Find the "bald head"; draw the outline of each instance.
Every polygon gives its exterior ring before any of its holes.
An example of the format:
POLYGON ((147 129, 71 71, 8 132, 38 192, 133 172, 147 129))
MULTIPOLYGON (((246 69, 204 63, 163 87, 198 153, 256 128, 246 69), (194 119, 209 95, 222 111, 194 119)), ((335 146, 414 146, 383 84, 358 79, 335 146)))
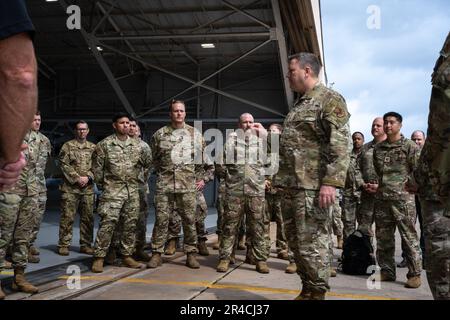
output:
POLYGON ((418 146, 421 148, 422 148, 425 142, 425 134, 423 131, 417 130, 416 131, 415 130, 411 136, 411 140, 413 140, 416 144, 418 146))
POLYGON ((374 138, 378 141, 384 140, 386 138, 385 135, 383 127, 384 123, 384 121, 382 117, 378 117, 374 119, 372 125, 371 132, 374 138))
POLYGON ((254 119, 252 115, 248 113, 243 113, 239 118, 239 128, 240 128, 245 131, 251 129, 254 123, 254 119))

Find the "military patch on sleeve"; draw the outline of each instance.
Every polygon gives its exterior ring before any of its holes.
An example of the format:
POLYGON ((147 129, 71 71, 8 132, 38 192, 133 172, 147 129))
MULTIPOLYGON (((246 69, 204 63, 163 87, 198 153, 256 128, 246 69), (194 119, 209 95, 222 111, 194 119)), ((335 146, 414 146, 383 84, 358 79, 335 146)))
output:
POLYGON ((346 115, 346 111, 342 108, 338 106, 334 110, 334 112, 337 118, 344 118, 346 115))

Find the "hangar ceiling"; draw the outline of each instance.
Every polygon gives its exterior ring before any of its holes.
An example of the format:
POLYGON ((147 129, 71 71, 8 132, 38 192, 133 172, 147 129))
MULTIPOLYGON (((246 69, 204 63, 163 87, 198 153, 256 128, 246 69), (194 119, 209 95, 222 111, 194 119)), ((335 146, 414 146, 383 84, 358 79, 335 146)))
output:
POLYGON ((70 124, 81 118, 89 122, 99 139, 111 132, 110 118, 116 111, 127 111, 136 116, 150 134, 167 121, 168 102, 172 99, 186 100, 188 120, 203 119, 205 123, 217 127, 235 122, 238 115, 246 111, 252 112, 262 122, 281 121, 288 111, 293 98, 284 77, 287 68, 286 59, 288 54, 301 51, 313 52, 321 57, 321 31, 317 29, 317 20, 321 17, 314 14, 314 7, 320 6, 319 0, 164 0, 78 0, 62 0, 57 1, 35 0, 26 2, 37 31, 35 43, 39 66, 39 107, 43 114, 43 128, 49 135, 66 136, 70 134, 70 124), (66 14, 66 7, 77 4, 81 13, 81 30, 68 30, 66 23, 71 14, 66 14))

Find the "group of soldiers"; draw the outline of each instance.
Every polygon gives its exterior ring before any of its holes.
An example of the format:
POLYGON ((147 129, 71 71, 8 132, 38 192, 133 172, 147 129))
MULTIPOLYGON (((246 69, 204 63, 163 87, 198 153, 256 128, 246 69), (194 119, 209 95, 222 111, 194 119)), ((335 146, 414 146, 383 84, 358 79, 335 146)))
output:
MULTIPOLYGON (((114 133, 95 145, 87 140, 89 129, 87 122, 78 121, 75 126, 75 139, 64 143, 58 158, 63 175, 58 251, 59 255, 68 255, 75 214, 80 213, 80 252, 93 255, 92 272, 102 273, 105 263, 114 263, 119 256, 124 267, 141 268, 144 261, 149 269, 163 265, 162 254, 174 254, 179 231, 183 228, 183 249, 186 255, 186 266, 195 269, 200 267, 196 254, 207 255, 205 220, 207 208, 203 192, 205 185, 216 177, 219 181, 217 243, 213 246, 219 250, 218 272, 226 272, 235 261, 235 250, 247 248, 246 262, 255 265, 256 271, 264 274, 270 272, 267 262, 270 252, 270 220, 277 221, 277 256, 290 262, 285 272, 299 274, 303 286, 297 300, 322 300, 329 289, 329 278, 335 271, 331 266, 333 256, 332 233, 338 234, 338 248, 356 228, 377 240, 377 260, 381 270, 378 279, 382 281, 394 281, 396 277, 394 255, 396 226, 400 232, 404 257, 408 271, 406 288, 417 288, 421 285, 422 255, 416 230, 415 194, 420 199, 427 256, 427 276, 435 299, 449 299, 448 249, 449 215, 450 203, 448 149, 450 46, 448 38, 434 75, 428 136, 423 150, 401 134, 402 116, 394 111, 374 120, 372 127, 373 141, 364 145, 364 135, 358 132, 350 136, 349 115, 343 96, 319 83, 320 61, 311 53, 302 53, 289 57, 289 72, 287 76, 292 90, 300 95, 282 125, 272 124, 268 131, 247 112, 238 119, 239 128, 226 137, 225 144, 214 160, 205 155, 205 142, 200 132, 185 123, 185 102, 176 99, 170 103, 170 123, 154 133, 148 145, 141 139, 139 125, 126 113, 116 114, 112 120, 114 133), (151 257, 146 251, 146 230, 148 210, 148 180, 152 172, 156 173, 155 220, 151 241, 151 257), (93 230, 94 184, 102 192, 96 209, 101 221, 94 242, 93 230), (339 232, 339 219, 333 217, 339 214, 339 189, 343 205, 343 232, 339 232)), ((8 255, 14 270, 13 289, 34 294, 39 290, 25 279, 24 272, 27 262, 37 262, 39 253, 33 244, 45 209, 46 196, 44 170, 51 148, 49 140, 39 132, 40 117, 37 113, 30 130, 25 137, 27 164, 14 188, 0 194, 0 269, 6 267, 8 255)))

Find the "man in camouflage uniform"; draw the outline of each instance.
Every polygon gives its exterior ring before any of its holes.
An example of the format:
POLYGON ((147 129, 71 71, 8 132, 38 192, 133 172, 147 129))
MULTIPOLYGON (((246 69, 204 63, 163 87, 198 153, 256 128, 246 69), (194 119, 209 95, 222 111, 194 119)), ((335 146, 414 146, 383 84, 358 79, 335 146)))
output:
POLYGON ((359 132, 355 132, 352 136, 353 144, 353 149, 350 158, 350 162, 346 177, 345 186, 343 190, 343 205, 344 207, 342 221, 343 219, 343 233, 344 241, 354 232, 356 228, 357 214, 359 210, 361 194, 360 190, 363 184, 363 181, 357 163, 357 159, 360 154, 364 142, 364 138, 363 134, 359 132))
POLYGON ((288 78, 292 90, 302 95, 296 102, 284 122, 280 145, 280 169, 273 184, 283 189, 282 208, 289 248, 292 250, 297 267, 297 272, 300 276, 303 284, 301 293, 296 299, 303 300, 310 299, 321 300, 325 298, 325 294, 329 287, 328 283, 330 272, 330 252, 329 247, 331 239, 330 223, 332 206, 336 200, 336 188, 343 188, 348 165, 351 142, 349 130, 349 115, 344 98, 336 92, 329 89, 320 83, 318 77, 321 67, 317 57, 309 53, 301 53, 290 57, 288 78))
POLYGON ((396 281, 396 267, 394 258, 395 250, 395 231, 397 226, 401 237, 405 244, 405 251, 408 270, 406 288, 418 288, 421 284, 420 276, 422 268, 422 260, 418 237, 415 228, 415 211, 414 192, 416 188, 415 182, 412 175, 417 166, 419 155, 419 148, 410 140, 405 138, 400 132, 402 125, 402 117, 398 113, 390 112, 384 115, 384 129, 388 139, 376 145, 373 152, 374 166, 379 179, 379 185, 377 189, 375 205, 375 216, 377 247, 376 254, 378 263, 381 269, 379 281, 396 281))
POLYGON ((119 250, 125 266, 131 268, 138 268, 142 266, 131 257, 135 251, 136 229, 139 213, 139 176, 143 170, 148 170, 152 165, 151 151, 137 140, 128 137, 129 123, 129 116, 122 113, 114 115, 113 122, 114 134, 106 138, 97 144, 92 157, 92 170, 95 182, 102 193, 97 211, 101 219, 95 242, 94 257, 92 271, 98 273, 103 271, 103 263, 111 243, 116 226, 121 223, 120 245, 119 250))
POLYGON ((224 178, 220 178, 216 172, 216 174, 219 185, 218 190, 216 206, 217 212, 217 224, 216 233, 218 237, 217 242, 213 244, 213 249, 218 250, 220 246, 220 243, 222 231, 222 226, 224 207, 225 196, 225 192, 226 188, 224 178))
MULTIPOLYGON (((35 211, 38 205, 38 197, 40 190, 37 171, 39 156, 39 150, 44 146, 45 142, 35 131, 30 129, 26 135, 23 143, 29 147, 24 151, 27 162, 20 176, 19 180, 10 190, 0 193, 0 269, 4 269, 6 252, 11 245, 12 260, 12 264, 14 271, 14 277, 12 286, 13 290, 28 293, 38 293, 38 288, 29 283, 25 278, 24 273, 28 260, 28 253, 31 233, 35 224, 35 211)), ((38 121, 39 117, 36 114, 33 122, 38 121)))
POLYGON ((341 190, 337 188, 336 193, 336 199, 334 205, 333 203, 332 216, 332 229, 333 233, 337 238, 337 246, 335 246, 339 249, 343 249, 343 230, 342 213, 342 209, 340 204, 341 202, 341 190))
POLYGON ((357 160, 359 169, 361 173, 363 181, 361 196, 361 204, 359 208, 359 213, 356 215, 359 217, 358 226, 358 230, 367 235, 373 240, 373 236, 372 226, 374 222, 375 200, 375 195, 379 180, 373 164, 373 152, 375 145, 383 141, 387 138, 383 128, 384 122, 382 117, 376 117, 372 124, 371 133, 374 138, 372 141, 364 145, 357 160))
POLYGON ((432 79, 433 86, 431 95, 427 137, 421 156, 419 167, 416 174, 420 187, 419 192, 422 208, 425 241, 427 278, 434 300, 450 300, 450 166, 450 37, 449 33, 435 67, 432 79))
POLYGON ((46 165, 51 153, 51 144, 49 139, 39 131, 41 123, 41 116, 39 110, 35 116, 32 125, 32 129, 37 135, 40 142, 39 147, 38 157, 36 171, 39 187, 38 204, 34 214, 35 219, 33 229, 31 233, 29 246, 30 246, 28 253, 28 263, 39 263, 40 260, 38 256, 40 253, 38 249, 34 246, 46 208, 47 196, 47 192, 45 174, 46 165))
POLYGON ((61 215, 59 227, 59 232, 58 253, 63 256, 69 255, 69 247, 72 241, 73 227, 75 216, 78 210, 80 214, 80 252, 91 255, 94 253, 92 246, 93 240, 94 216, 93 217, 94 194, 94 175, 92 171, 92 155, 95 149, 95 145, 86 139, 89 133, 89 129, 88 125, 85 121, 81 120, 75 124, 75 139, 66 142, 62 147, 59 154, 59 162, 61 170, 63 174, 63 183, 60 188, 61 192, 61 215))
POLYGON ((186 266, 196 269, 201 267, 195 257, 198 252, 197 245, 196 219, 195 215, 196 209, 196 190, 205 182, 196 180, 198 173, 202 168, 202 159, 204 143, 200 133, 184 121, 186 116, 185 105, 183 101, 173 101, 170 106, 170 115, 171 123, 158 130, 153 136, 150 143, 157 178, 155 196, 156 219, 152 235, 152 257, 147 266, 151 268, 156 268, 162 264, 161 256, 164 251, 164 245, 167 239, 168 232, 169 218, 175 207, 182 220, 182 225, 184 233, 184 251, 187 255, 186 266))
POLYGON ((222 237, 219 250, 219 263, 216 269, 219 272, 227 272, 237 244, 236 238, 242 216, 246 215, 246 225, 249 237, 247 249, 255 260, 257 271, 261 273, 270 273, 266 262, 269 256, 266 232, 265 194, 266 159, 263 151, 264 141, 267 137, 267 132, 260 123, 255 123, 252 114, 245 113, 239 117, 239 129, 228 136, 225 145, 222 164, 218 165, 218 169, 225 178, 226 189, 225 208, 222 225, 222 237))

